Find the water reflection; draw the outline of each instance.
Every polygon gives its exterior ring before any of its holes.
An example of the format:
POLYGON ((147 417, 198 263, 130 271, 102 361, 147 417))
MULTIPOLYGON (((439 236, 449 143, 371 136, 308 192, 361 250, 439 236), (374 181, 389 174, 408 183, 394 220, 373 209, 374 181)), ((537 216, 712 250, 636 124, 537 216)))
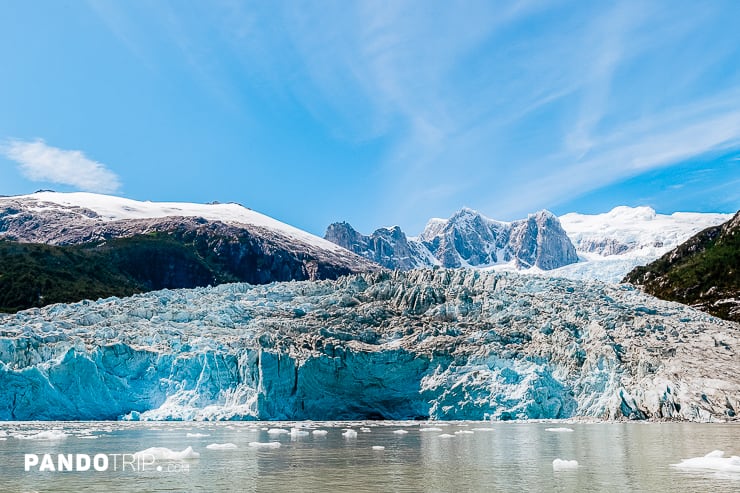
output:
POLYGON ((454 423, 430 424, 381 422, 377 423, 314 423, 310 426, 328 430, 327 436, 268 435, 267 427, 291 428, 295 423, 37 423, 0 423, 0 468, 0 491, 349 491, 356 493, 371 491, 482 491, 489 492, 530 491, 652 491, 656 492, 676 490, 728 492, 740 490, 740 476, 682 472, 669 466, 685 458, 701 456, 716 448, 736 455, 740 453, 740 426, 728 424, 703 425, 680 423, 656 424, 622 423, 575 424, 527 423, 454 423), (173 471, 24 472, 23 454, 95 453, 131 453, 155 446, 181 450, 190 445, 202 456, 173 471), (51 428, 60 428, 71 436, 59 441, 22 440, 18 437, 51 428), (554 471, 551 462, 556 458, 577 460, 580 465, 576 470, 554 471), (260 450, 249 446, 250 441, 265 442, 278 440, 281 448, 260 450), (235 442, 237 450, 208 450, 206 444, 235 442), (546 427, 569 426, 573 433, 547 432, 546 427), (341 433, 349 426, 359 432, 355 438, 344 438, 341 433), (439 431, 419 431, 428 426, 440 426, 439 431), (492 427, 494 431, 475 431, 476 427, 492 427), (370 433, 361 432, 362 425, 370 427, 370 433), (187 432, 209 435, 187 437, 187 432), (393 433, 402 427, 408 434, 393 433), (372 446, 384 446, 385 450, 373 450, 372 446))

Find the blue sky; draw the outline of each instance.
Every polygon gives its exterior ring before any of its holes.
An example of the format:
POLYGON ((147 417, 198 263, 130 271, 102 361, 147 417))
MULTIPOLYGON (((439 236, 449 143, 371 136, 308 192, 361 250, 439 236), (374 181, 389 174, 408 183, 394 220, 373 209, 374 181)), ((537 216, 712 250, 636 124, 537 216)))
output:
POLYGON ((399 224, 411 235, 419 232, 429 217, 447 217, 464 205, 497 219, 511 220, 545 207, 556 213, 606 211, 617 205, 651 205, 659 211, 736 211, 740 202, 740 1, 597 1, 439 2, 421 1, 315 2, 170 1, 52 1, 0 2, 0 194, 22 194, 42 188, 100 191, 142 200, 234 201, 320 235, 331 221, 346 220, 365 233, 379 226, 399 224))

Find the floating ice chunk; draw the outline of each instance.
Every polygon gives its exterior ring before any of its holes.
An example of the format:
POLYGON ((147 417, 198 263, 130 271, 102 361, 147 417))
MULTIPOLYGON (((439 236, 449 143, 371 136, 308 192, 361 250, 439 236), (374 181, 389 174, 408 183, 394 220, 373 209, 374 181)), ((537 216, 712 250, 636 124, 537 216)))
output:
POLYGON ((371 429, 367 427, 361 427, 360 430, 361 432, 366 433, 370 433, 371 431, 371 429))
POLYGON ((35 440, 41 440, 56 441, 66 439, 69 435, 60 430, 45 430, 32 435, 16 435, 16 438, 20 439, 35 440))
POLYGON ((186 433, 186 437, 191 438, 198 438, 211 436, 209 434, 197 433, 186 433))
POLYGON ((7 432, 4 430, 0 430, 0 437, 7 437, 7 432))
POLYGON ((463 435, 474 434, 474 431, 466 430, 459 430, 454 432, 455 435, 463 435))
POLYGON ((230 443, 223 443, 221 444, 217 443, 213 443, 206 446, 206 449, 215 450, 231 450, 236 449, 238 448, 236 444, 232 443, 228 442, 230 443))
POLYGON ((271 435, 289 434, 291 432, 290 431, 286 429, 276 428, 272 428, 267 430, 267 433, 271 435))
POLYGON ((438 438, 454 438, 454 435, 450 434, 442 434, 438 435, 438 438))
POLYGON ((546 428, 545 431, 552 432, 573 432, 575 431, 571 428, 565 427, 555 427, 551 428, 546 428))
POLYGON ((248 446, 252 447, 257 448, 280 448, 281 444, 278 442, 249 442, 248 446))
POLYGON ((312 434, 315 436, 325 436, 329 433, 328 432, 327 430, 317 429, 318 430, 313 430, 312 434))
POLYGON ((490 432, 492 432, 496 429, 489 427, 481 427, 479 428, 473 428, 473 431, 490 432))
POLYGON ((347 429, 342 435, 343 436, 346 438, 355 438, 357 437, 357 433, 356 431, 351 429, 347 429))
POLYGON ((572 470, 578 468, 579 464, 577 460, 565 460, 557 458, 553 460, 552 465, 554 471, 572 470))
POLYGON ((377 446, 372 446, 372 450, 380 451, 385 449, 385 447, 384 446, 380 446, 376 445, 377 446))
POLYGON ((732 456, 728 458, 724 457, 724 451, 719 450, 715 450, 702 457, 697 457, 683 460, 681 463, 671 465, 674 467, 685 470, 708 470, 729 473, 735 473, 740 474, 740 456, 732 456))
POLYGON ((299 437, 308 436, 310 433, 307 431, 302 430, 298 428, 291 428, 290 432, 290 436, 293 437, 299 437))
POLYGON ((393 432, 394 434, 403 435, 408 434, 408 431, 401 429, 397 430, 394 430, 393 432))
POLYGON ((425 432, 442 431, 442 428, 434 427, 426 427, 424 428, 420 428, 419 432, 425 432))
POLYGON ((152 457, 156 460, 166 460, 175 461, 197 459, 201 456, 199 453, 194 451, 190 445, 187 448, 181 451, 176 451, 163 447, 152 447, 135 453, 134 456, 135 460, 147 460, 152 457))

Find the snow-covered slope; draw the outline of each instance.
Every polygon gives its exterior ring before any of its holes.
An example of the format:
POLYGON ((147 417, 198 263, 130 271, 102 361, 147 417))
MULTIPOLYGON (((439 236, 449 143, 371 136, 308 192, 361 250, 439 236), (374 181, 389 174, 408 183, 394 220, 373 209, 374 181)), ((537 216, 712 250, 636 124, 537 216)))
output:
POLYGON ((731 218, 732 214, 676 212, 670 215, 658 214, 650 207, 633 207, 619 206, 607 213, 591 215, 571 213, 559 217, 562 226, 575 246, 579 256, 579 263, 566 266, 549 272, 548 275, 560 276, 577 279, 597 279, 609 282, 619 282, 635 266, 648 264, 702 230, 723 223, 731 218))
POLYGON ((383 418, 485 419, 596 417, 707 420, 733 419, 740 408, 740 326, 714 318, 683 305, 656 300, 629 286, 469 270, 437 269, 349 276, 333 281, 279 283, 261 286, 234 284, 192 290, 158 291, 128 298, 60 305, 0 316, 0 419, 343 419, 383 418))
MULTIPOLYGON (((337 252, 341 250, 338 246, 321 238, 235 203, 220 204, 222 203, 205 204, 174 202, 160 202, 140 201, 114 196, 83 192, 64 193, 45 191, 23 196, 0 197, 0 207, 11 207, 19 203, 23 204, 23 210, 41 215, 57 212, 65 214, 84 222, 92 220, 106 222, 137 219, 150 219, 172 217, 198 217, 213 221, 219 221, 229 224, 253 226, 271 230, 299 241, 326 250, 337 252)), ((52 240, 44 243, 56 243, 52 240)))
MULTIPOLYGON (((210 265, 230 279, 256 283, 277 281, 332 278, 351 273, 373 271, 381 267, 327 241, 237 204, 208 204, 143 202, 117 197, 88 193, 39 192, 31 195, 0 198, 0 238, 29 243, 43 243, 55 245, 98 244, 112 238, 127 238, 138 235, 161 237, 187 247, 188 251, 209 260, 210 265)), ((131 261, 139 263, 149 253, 135 249, 128 254, 131 261)), ((160 261, 155 267, 162 269, 176 269, 160 261)), ((171 287, 193 287, 204 284, 168 286, 171 287)), ((140 248, 159 248, 156 244, 140 248)), ((129 271, 141 270, 134 266, 129 271)))
POLYGON ((334 223, 327 228, 325 238, 345 248, 391 269, 407 270, 438 265, 451 268, 464 267, 480 268, 505 265, 512 269, 528 269, 549 270, 577 261, 576 251, 554 215, 545 210, 529 215, 526 219, 510 222, 495 221, 471 209, 463 208, 448 219, 431 219, 424 230, 418 237, 408 238, 399 227, 381 228, 368 236, 360 234, 347 223, 334 223))

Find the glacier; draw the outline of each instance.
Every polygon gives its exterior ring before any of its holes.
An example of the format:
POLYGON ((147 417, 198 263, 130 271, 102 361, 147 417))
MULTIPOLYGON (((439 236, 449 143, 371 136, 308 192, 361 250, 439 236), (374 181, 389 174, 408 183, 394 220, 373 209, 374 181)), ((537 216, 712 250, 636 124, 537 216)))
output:
POLYGON ((177 420, 494 419, 498 420, 590 417, 601 419, 672 419, 702 421, 734 420, 740 407, 740 326, 675 303, 660 301, 629 286, 476 270, 436 268, 403 272, 378 272, 347 276, 334 281, 293 281, 266 285, 228 284, 205 288, 157 291, 133 296, 50 306, 0 316, 0 420, 177 420))

